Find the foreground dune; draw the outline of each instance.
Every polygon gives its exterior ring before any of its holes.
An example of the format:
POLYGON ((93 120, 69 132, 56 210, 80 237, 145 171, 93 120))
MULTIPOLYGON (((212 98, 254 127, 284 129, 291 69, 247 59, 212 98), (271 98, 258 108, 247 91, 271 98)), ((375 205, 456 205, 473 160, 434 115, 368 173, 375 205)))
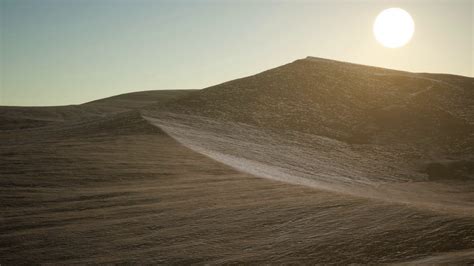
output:
POLYGON ((474 219, 425 211, 400 205, 355 198, 265 179, 242 173, 186 148, 161 131, 153 128, 136 113, 115 118, 129 124, 134 121, 138 131, 118 132, 109 126, 110 134, 50 138, 46 140, 27 144, 19 140, 2 146, 1 179, 2 222, 1 227, 2 262, 7 264, 23 262, 86 263, 110 262, 190 263, 195 262, 219 263, 228 262, 272 262, 311 261, 341 263, 356 262, 395 262, 453 250, 474 248, 474 219))

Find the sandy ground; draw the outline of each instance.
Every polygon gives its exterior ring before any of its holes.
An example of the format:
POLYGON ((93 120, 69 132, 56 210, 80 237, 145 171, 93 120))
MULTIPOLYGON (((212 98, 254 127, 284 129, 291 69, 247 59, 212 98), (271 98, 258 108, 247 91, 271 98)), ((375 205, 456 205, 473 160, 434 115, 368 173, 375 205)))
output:
MULTIPOLYGON (((165 264, 265 262, 272 263, 360 263, 403 262, 461 250, 474 248, 474 218, 423 211, 409 206, 348 196, 261 178, 240 172, 185 147, 161 131, 149 128, 147 122, 134 114, 126 118, 129 126, 131 118, 138 130, 118 131, 112 127, 118 124, 108 122, 108 133, 93 134, 94 127, 87 123, 90 133, 79 136, 36 131, 41 138, 2 138, 0 168, 1 183, 0 260, 1 264, 36 263, 161 263, 165 264), (42 134, 51 134, 46 140, 42 134)), ((463 257, 461 262, 472 262, 472 257, 463 257)))
POLYGON ((149 264, 317 264, 377 264, 381 263, 428 264, 474 264, 474 109, 473 78, 439 74, 419 74, 371 67, 315 58, 306 58, 259 74, 195 91, 151 91, 120 95, 83 104, 57 107, 0 107, 0 264, 73 264, 126 263, 149 264))

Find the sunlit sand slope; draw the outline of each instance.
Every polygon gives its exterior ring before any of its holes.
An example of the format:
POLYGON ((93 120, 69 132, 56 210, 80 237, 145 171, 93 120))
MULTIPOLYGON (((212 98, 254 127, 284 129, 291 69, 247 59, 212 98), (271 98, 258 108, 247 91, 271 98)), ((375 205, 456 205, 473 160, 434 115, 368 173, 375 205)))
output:
POLYGON ((406 204, 422 208, 470 216, 474 217, 474 180, 453 177, 441 179, 433 178, 425 172, 426 162, 421 151, 402 145, 354 145, 316 135, 297 132, 277 133, 247 124, 217 121, 199 116, 170 114, 162 114, 157 117, 146 117, 151 123, 160 127, 188 147, 212 158, 242 171, 261 177, 354 196, 406 204))
POLYGON ((356 144, 408 144, 418 147, 429 148, 435 153, 458 152, 472 152, 474 121, 474 79, 460 76, 411 73, 309 57, 251 76, 231 81, 201 90, 162 105, 158 105, 155 109, 202 116, 228 121, 240 122, 280 131, 285 130, 309 133, 356 144))

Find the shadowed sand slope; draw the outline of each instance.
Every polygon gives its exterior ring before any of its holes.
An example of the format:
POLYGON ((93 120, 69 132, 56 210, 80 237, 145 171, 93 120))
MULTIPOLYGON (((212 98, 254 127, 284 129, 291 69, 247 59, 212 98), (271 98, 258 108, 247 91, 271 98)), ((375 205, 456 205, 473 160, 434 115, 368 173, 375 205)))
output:
MULTIPOLYGON (((0 205, 2 212, 0 223, 0 262, 8 264, 23 263, 119 263, 127 262, 159 263, 294 262, 327 262, 338 263, 397 262, 474 247, 474 219, 467 217, 447 215, 414 209, 399 205, 354 198, 260 178, 239 172, 183 146, 160 130, 143 130, 151 125, 134 113, 103 122, 99 130, 107 130, 109 134, 55 135, 29 143, 25 140, 6 141, 3 137, 0 152, 0 205), (124 118, 135 131, 123 134, 115 127, 122 127, 124 118)), ((94 128, 87 124, 85 132, 94 128)))
POLYGON ((123 94, 102 99, 90 102, 83 104, 83 106, 91 107, 96 106, 123 109, 138 109, 151 104, 162 105, 168 102, 175 100, 188 94, 194 91, 192 90, 155 90, 153 91, 145 91, 129 93, 123 94))

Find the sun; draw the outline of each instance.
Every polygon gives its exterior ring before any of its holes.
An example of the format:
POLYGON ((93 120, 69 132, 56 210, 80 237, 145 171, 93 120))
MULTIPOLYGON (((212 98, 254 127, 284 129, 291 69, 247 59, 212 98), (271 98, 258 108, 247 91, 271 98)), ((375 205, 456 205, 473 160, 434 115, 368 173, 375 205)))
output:
POLYGON ((414 33, 415 29, 415 25, 413 20, 410 14, 406 11, 400 8, 390 8, 382 11, 376 18, 373 26, 373 30, 376 40, 384 46, 390 48, 398 48, 403 46, 407 44, 411 39, 414 33))

